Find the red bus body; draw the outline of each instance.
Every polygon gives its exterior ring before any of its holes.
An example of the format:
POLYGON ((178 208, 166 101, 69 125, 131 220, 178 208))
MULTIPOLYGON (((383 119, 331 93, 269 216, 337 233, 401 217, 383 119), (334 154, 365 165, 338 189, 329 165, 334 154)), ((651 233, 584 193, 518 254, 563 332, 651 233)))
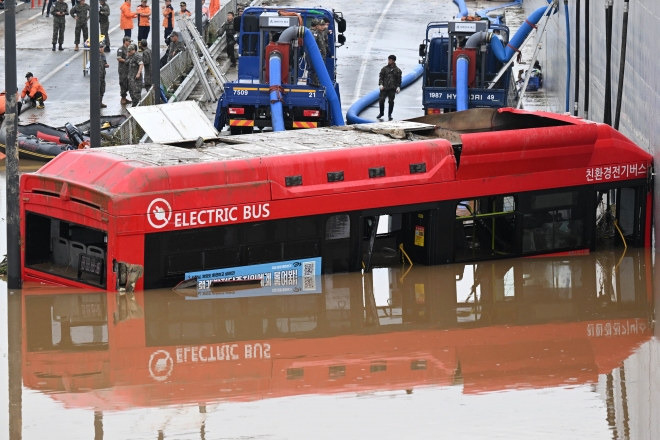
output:
MULTIPOLYGON (((636 201, 634 216, 644 218, 635 225, 635 243, 648 246, 650 238, 650 170, 653 157, 608 126, 566 116, 501 109, 492 115, 516 122, 515 129, 498 128, 473 132, 458 128, 452 141, 439 137, 422 140, 392 139, 385 144, 352 148, 332 146, 332 129, 327 129, 305 150, 301 148, 267 153, 268 135, 245 147, 246 155, 237 158, 218 150, 211 154, 165 146, 116 147, 66 152, 34 173, 21 176, 23 280, 79 287, 118 287, 117 262, 143 267, 146 277, 151 276, 144 252, 160 253, 144 247, 149 235, 256 222, 351 213, 361 222, 366 215, 378 215, 409 206, 412 219, 417 211, 429 213, 427 228, 429 240, 435 247, 414 261, 423 264, 439 264, 459 261, 452 252, 442 250, 442 243, 457 239, 442 235, 451 231, 458 216, 441 210, 450 202, 509 194, 513 197, 560 188, 594 191, 630 187, 636 201), (68 222, 69 234, 74 234, 79 226, 103 232, 106 243, 100 243, 97 235, 84 244, 103 248, 105 280, 100 286, 70 274, 63 277, 35 265, 50 258, 41 248, 53 242, 59 232, 39 236, 50 225, 43 219, 57 219, 68 222), (341 180, 329 182, 329 173, 342 170, 341 180), (382 176, 370 177, 371 170, 381 170, 382 176), (423 171, 412 171, 415 164, 424 164, 423 171), (444 224, 437 218, 449 216, 444 224)), ((535 229, 522 233, 524 213, 508 221, 517 232, 507 256, 554 253, 528 243, 535 229)), ((580 219, 583 236, 562 251, 594 250, 591 227, 595 209, 580 219)), ((364 249, 361 237, 350 244, 352 259, 342 267, 359 271, 364 249)), ((157 280, 150 284, 139 278, 135 284, 136 289, 166 286, 157 280)), ((582 194, 574 209, 592 200, 591 193, 582 194)), ((492 226, 493 252, 495 256, 495 222, 492 226)), ((319 237, 318 253, 326 246, 319 237)))

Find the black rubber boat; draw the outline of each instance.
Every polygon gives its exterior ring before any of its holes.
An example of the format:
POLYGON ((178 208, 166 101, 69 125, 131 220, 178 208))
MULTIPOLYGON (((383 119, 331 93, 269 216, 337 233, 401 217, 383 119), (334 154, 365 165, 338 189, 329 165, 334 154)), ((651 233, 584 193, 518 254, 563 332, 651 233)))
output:
MULTIPOLYGON (((18 126, 18 136, 19 158, 48 162, 63 151, 76 148, 64 129, 58 129, 44 124, 36 123, 18 126)), ((115 129, 119 125, 125 120, 125 116, 111 116, 101 118, 102 124, 106 124, 108 127, 102 130, 102 135, 111 136, 115 129)), ((6 154, 6 133, 3 124, 0 128, 0 152, 6 154)), ((78 125, 78 129, 82 131, 89 127, 89 122, 78 125)), ((89 141, 89 136, 81 136, 85 141, 89 141)))

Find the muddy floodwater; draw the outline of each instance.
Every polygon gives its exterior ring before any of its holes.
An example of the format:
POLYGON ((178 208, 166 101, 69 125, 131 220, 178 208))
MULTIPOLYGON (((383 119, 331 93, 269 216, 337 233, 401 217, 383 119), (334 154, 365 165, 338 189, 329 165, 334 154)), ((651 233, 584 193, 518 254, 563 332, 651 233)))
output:
MULTIPOLYGON (((580 256, 518 259, 428 267, 406 265, 374 269, 372 274, 338 274, 318 277, 316 293, 258 297, 246 289, 200 298, 195 293, 160 290, 122 294, 28 285, 12 294, 0 280, 0 438, 22 439, 317 439, 473 438, 478 439, 660 439, 660 345, 656 339, 651 251, 628 248, 580 256)), ((5 253, 4 175, 0 174, 0 255, 5 253)))

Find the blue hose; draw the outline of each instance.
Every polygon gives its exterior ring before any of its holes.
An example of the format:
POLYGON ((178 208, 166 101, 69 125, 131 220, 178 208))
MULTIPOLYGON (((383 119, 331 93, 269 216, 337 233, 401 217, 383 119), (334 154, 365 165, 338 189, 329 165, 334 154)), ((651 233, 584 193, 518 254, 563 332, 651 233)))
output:
POLYGON ((345 125, 340 102, 331 79, 328 72, 313 35, 309 29, 304 28, 304 45, 312 65, 318 77, 321 84, 326 90, 326 94, 331 113, 331 123, 335 126, 341 126, 345 125))
POLYGON ((491 49, 498 60, 503 63, 507 63, 516 53, 534 27, 540 20, 547 9, 547 7, 541 7, 534 11, 522 24, 505 48, 503 44, 499 38, 492 38, 490 44, 491 49))
POLYGON ((456 101, 457 111, 468 110, 468 83, 469 63, 469 59, 464 55, 458 57, 456 67, 456 101))
MULTIPOLYGON (((380 89, 375 89, 355 102, 348 110, 346 117, 348 124, 357 124, 372 123, 377 121, 365 119, 358 116, 362 111, 378 100, 380 93, 380 89)), ((417 80, 422 74, 424 70, 424 65, 419 65, 414 69, 403 77, 401 87, 403 89, 417 80)))
POLYGON ((271 119, 273 131, 277 132, 280 131, 285 131, 281 98, 278 90, 272 90, 275 85, 278 89, 281 85, 281 59, 278 52, 274 52, 270 54, 269 65, 269 76, 271 89, 270 94, 271 119))
POLYGON ((455 18, 462 18, 468 16, 469 13, 467 7, 465 3, 465 0, 453 0, 453 2, 457 5, 459 9, 459 14, 455 16, 457 17, 455 18))
POLYGON ((565 8, 566 30, 566 47, 567 63, 566 86, 566 93, 565 100, 566 98, 565 110, 568 114, 570 107, 570 94, 571 72, 571 54, 570 49, 571 45, 570 34, 570 24, 568 2, 564 2, 565 8))

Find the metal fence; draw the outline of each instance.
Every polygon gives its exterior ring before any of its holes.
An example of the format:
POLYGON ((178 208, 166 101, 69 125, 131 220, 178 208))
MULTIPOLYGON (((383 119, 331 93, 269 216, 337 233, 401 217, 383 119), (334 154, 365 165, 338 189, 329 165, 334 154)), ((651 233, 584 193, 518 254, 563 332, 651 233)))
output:
MULTIPOLYGON (((176 86, 178 86, 177 82, 192 71, 193 63, 191 57, 192 51, 187 50, 177 55, 160 70, 161 83, 164 89, 170 94, 176 86)), ((144 136, 144 132, 136 122, 132 116, 128 115, 127 119, 121 124, 115 132, 111 140, 109 140, 105 143, 113 145, 122 145, 135 144, 144 136)), ((226 16, 228 12, 235 12, 239 3, 237 0, 228 0, 209 22, 209 34, 215 37, 226 20, 226 16)), ((154 104, 154 88, 152 87, 139 103, 139 106, 154 104)), ((224 37, 219 41, 215 41, 212 47, 212 55, 220 54, 220 49, 224 44, 224 37)), ((256 0, 249 4, 253 5, 260 4, 262 0, 256 0)))

